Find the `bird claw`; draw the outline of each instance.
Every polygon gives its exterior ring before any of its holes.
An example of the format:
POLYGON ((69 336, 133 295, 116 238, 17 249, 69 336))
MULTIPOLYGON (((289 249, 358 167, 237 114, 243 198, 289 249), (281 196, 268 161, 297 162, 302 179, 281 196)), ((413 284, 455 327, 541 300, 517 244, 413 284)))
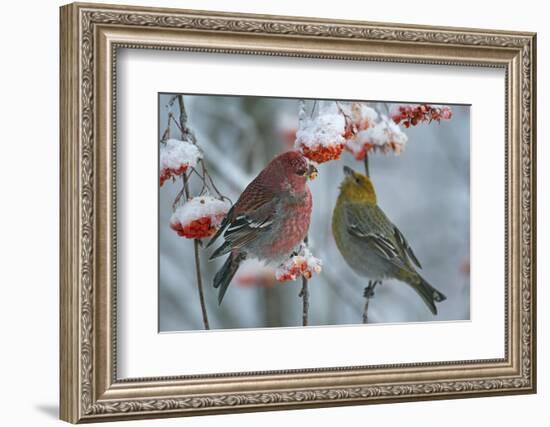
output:
POLYGON ((369 299, 374 297, 374 289, 369 286, 368 286, 366 287, 365 287, 363 295, 365 298, 369 298, 369 299))
POLYGON ((366 298, 370 299, 374 297, 374 290, 377 285, 381 285, 382 283, 381 281, 377 280, 369 280, 369 283, 367 287, 365 287, 363 295, 366 298))

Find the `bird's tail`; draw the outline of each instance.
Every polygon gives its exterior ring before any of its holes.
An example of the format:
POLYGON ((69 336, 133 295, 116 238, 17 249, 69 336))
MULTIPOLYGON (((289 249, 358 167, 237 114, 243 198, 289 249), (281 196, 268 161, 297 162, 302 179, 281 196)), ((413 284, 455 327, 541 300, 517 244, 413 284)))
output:
POLYGON ((246 258, 246 255, 242 253, 235 254, 231 253, 221 268, 216 274, 213 280, 213 284, 214 288, 219 288, 218 298, 218 302, 220 305, 231 281, 239 267, 240 263, 246 258))
POLYGON ((423 278, 419 274, 415 274, 415 276, 411 278, 407 281, 419 295, 423 300, 431 311, 433 315, 437 315, 437 308, 434 302, 441 302, 446 300, 446 296, 432 286, 423 278))

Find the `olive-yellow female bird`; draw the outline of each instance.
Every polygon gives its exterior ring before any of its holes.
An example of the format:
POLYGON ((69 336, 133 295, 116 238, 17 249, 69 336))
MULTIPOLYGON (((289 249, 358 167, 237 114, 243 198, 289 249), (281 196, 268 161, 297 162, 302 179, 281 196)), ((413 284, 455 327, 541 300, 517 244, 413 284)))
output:
POLYGON ((394 278, 409 284, 420 296, 434 315, 438 314, 435 302, 442 302, 447 298, 419 275, 414 266, 421 268, 421 265, 403 235, 378 206, 374 186, 368 177, 354 171, 348 167, 344 167, 345 178, 341 186, 339 196, 333 213, 332 228, 337 247, 348 264, 356 273, 374 280, 382 280, 388 278, 394 278))

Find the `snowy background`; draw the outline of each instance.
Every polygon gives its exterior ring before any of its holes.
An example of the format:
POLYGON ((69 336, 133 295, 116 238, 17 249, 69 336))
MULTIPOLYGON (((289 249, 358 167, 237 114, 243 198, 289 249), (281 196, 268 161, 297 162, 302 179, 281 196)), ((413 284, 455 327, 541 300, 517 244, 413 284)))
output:
MULTIPOLYGON (((414 291, 406 284, 391 280, 378 287, 369 307, 369 323, 467 320, 470 315, 469 247, 470 243, 470 142, 469 107, 452 105, 453 117, 440 123, 423 124, 403 130, 409 138, 402 155, 370 154, 370 172, 377 191, 379 205, 404 234, 423 266, 421 273, 430 283, 447 296, 447 300, 438 305, 439 316, 434 317, 414 291)), ((186 96, 184 100, 189 118, 188 125, 194 132, 203 151, 208 168, 221 192, 235 202, 243 189, 274 156, 292 146, 298 121, 299 100, 255 97, 186 96)), ((331 325, 361 323, 364 303, 363 290, 368 282, 348 268, 335 245, 331 232, 331 218, 344 164, 363 172, 363 164, 345 151, 340 160, 320 164, 318 178, 310 183, 314 204, 309 236, 312 252, 323 261, 323 272, 310 280, 309 325, 331 325)), ((212 288, 212 278, 224 260, 207 261, 212 250, 201 250, 201 262, 209 320, 212 329, 301 326, 302 301, 298 296, 302 281, 276 283, 272 272, 255 261, 245 261, 235 277, 220 307, 217 303, 217 290, 212 288)), ((203 329, 196 283, 192 241, 178 236, 169 226, 173 202, 181 187, 181 180, 167 182, 159 190, 159 331, 178 331, 203 329)), ((166 127, 171 94, 160 94, 159 99, 159 140, 166 127)), ((190 188, 195 195, 200 189, 199 180, 190 188)), ((171 111, 178 117, 178 107, 176 102, 171 111)), ((172 133, 177 136, 177 129, 173 125, 172 133)), ((378 104, 378 109, 385 111, 386 107, 378 104)))

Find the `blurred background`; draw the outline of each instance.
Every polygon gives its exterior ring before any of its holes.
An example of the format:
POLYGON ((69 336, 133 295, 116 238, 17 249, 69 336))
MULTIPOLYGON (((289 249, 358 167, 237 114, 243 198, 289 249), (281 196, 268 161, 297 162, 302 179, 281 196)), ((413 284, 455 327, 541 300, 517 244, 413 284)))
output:
MULTIPOLYGON (((440 123, 425 123, 403 130, 409 139, 402 155, 376 153, 369 156, 370 174, 377 190, 378 204, 403 233, 423 266, 421 273, 431 284, 447 296, 447 300, 437 305, 439 313, 435 318, 409 285, 395 280, 387 280, 377 288, 369 306, 369 323, 469 320, 470 316, 470 106, 452 105, 453 117, 440 123)), ((298 123, 299 100, 258 97, 184 95, 184 101, 188 116, 188 126, 193 130, 204 153, 208 169, 221 193, 235 202, 244 188, 275 155, 292 148, 298 123)), ((343 176, 342 168, 345 164, 364 173, 363 163, 345 151, 340 160, 320 164, 318 178, 309 183, 313 196, 313 210, 309 236, 310 247, 314 255, 323 260, 323 270, 309 281, 310 299, 309 324, 313 326, 361 323, 364 304, 363 291, 368 282, 350 270, 336 247, 331 231, 332 212, 343 176)), ((273 271, 255 260, 248 260, 240 267, 221 305, 217 304, 217 291, 212 286, 212 278, 225 259, 208 260, 211 249, 200 251, 205 295, 211 329, 224 329, 302 326, 301 280, 280 283, 275 281, 273 271)), ((173 202, 181 188, 181 180, 166 182, 159 192, 159 332, 203 329, 196 281, 193 241, 178 236, 169 226, 173 202)), ((159 141, 165 131, 170 108, 175 117, 179 116, 178 104, 167 106, 173 94, 159 94, 159 141)), ((203 184, 195 178, 191 183, 191 194, 197 194, 203 184)), ((384 112, 387 107, 378 102, 369 104, 384 112)), ((172 135, 179 135, 177 128, 172 124, 172 135)), ((306 103, 312 109, 314 100, 306 103)))

